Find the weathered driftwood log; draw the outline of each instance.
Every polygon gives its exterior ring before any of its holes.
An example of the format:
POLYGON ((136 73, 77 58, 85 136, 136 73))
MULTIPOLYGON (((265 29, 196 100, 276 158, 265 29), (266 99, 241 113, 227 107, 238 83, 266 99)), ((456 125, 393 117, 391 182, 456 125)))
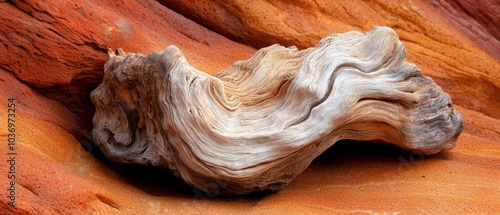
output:
POLYGON ((232 67, 212 76, 193 68, 175 46, 168 47, 165 51, 146 55, 109 52, 103 83, 90 95, 96 107, 93 135, 96 144, 110 160, 122 163, 134 163, 169 168, 187 183, 201 190, 226 194, 242 194, 266 189, 280 190, 301 173, 314 159, 340 139, 384 141, 405 149, 430 154, 454 147, 456 139, 464 126, 461 116, 453 107, 449 96, 429 78, 423 75, 415 65, 405 61, 405 48, 394 31, 386 27, 377 27, 367 33, 351 32, 332 35, 323 39, 316 47, 304 50, 276 45, 261 49, 249 60, 236 62, 232 67))

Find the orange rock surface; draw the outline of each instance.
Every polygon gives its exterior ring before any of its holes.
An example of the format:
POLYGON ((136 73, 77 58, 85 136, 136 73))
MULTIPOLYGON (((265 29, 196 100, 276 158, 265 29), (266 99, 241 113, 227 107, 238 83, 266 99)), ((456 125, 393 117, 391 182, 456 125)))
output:
POLYGON ((9 213, 29 214, 90 213, 154 214, 159 213, 289 213, 300 214, 309 213, 498 213, 500 206, 500 61, 498 1, 447 0, 441 1, 430 0, 306 1, 185 1, 144 0, 102 1, 15 1, 0 1, 0 126, 0 214, 9 213), (455 148, 432 156, 423 156, 384 145, 344 141, 335 145, 315 161, 301 176, 280 192, 227 198, 194 190, 166 171, 146 167, 122 166, 107 162, 91 143, 90 134, 93 108, 88 95, 100 82, 108 48, 144 53, 163 50, 170 44, 178 46, 195 67, 213 73, 227 67, 235 61, 248 58, 259 48, 275 43, 303 48, 314 45, 322 36, 351 30, 366 31, 376 25, 384 25, 394 28, 407 48, 408 60, 415 63, 450 95, 467 124, 455 148), (9 172, 8 123, 8 100, 15 97, 16 111, 15 179, 16 185, 15 208, 8 205, 9 172))

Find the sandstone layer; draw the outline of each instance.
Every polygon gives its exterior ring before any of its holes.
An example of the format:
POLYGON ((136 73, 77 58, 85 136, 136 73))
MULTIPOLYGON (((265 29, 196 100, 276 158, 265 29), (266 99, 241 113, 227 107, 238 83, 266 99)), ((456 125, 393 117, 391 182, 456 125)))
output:
MULTIPOLYGON (((1 210, 23 214, 62 213, 227 213, 237 211, 256 213, 275 211, 283 213, 332 212, 400 213, 429 212, 495 213, 500 206, 499 180, 500 176, 500 67, 495 29, 498 29, 497 1, 408 1, 386 0, 354 1, 296 1, 292 4, 276 1, 256 1, 252 4, 235 1, 200 1, 190 5, 188 1, 178 1, 174 4, 160 1, 21 1, 0 1, 0 55, 0 121, 7 121, 7 97, 17 98, 18 153, 17 158, 17 203, 15 208, 8 206, 8 198, 0 198, 1 210), (259 48, 275 43, 303 48, 314 46, 321 38, 336 32, 367 31, 374 26, 388 26, 396 30, 408 53, 408 60, 416 64, 448 93, 467 124, 454 149, 427 157, 363 142, 364 152, 358 143, 346 142, 334 150, 341 154, 328 153, 313 162, 310 167, 284 190, 272 195, 243 197, 234 199, 216 198, 218 193, 205 193, 182 185, 182 181, 150 169, 125 168, 107 163, 90 143, 91 117, 95 111, 88 95, 101 81, 108 48, 124 48, 127 52, 146 53, 164 50, 168 45, 175 45, 183 51, 188 61, 197 68, 212 73, 227 68, 236 60, 248 59, 259 48)), ((8 162, 0 162, 1 177, 7 177, 8 162)), ((0 123, 0 136, 5 142, 7 123, 0 123)), ((7 161, 6 148, 2 144, 0 158, 7 161)), ((1 180, 2 191, 8 186, 8 180, 1 180)))

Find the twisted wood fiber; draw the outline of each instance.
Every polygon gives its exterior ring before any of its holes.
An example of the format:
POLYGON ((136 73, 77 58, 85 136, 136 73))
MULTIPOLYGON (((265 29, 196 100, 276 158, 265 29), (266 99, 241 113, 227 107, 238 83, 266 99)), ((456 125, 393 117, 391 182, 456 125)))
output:
POLYGON ((267 189, 280 190, 296 177, 319 155, 339 140, 345 139, 387 142, 408 150, 429 154, 452 148, 464 125, 460 115, 453 107, 450 97, 437 85, 414 65, 405 61, 405 48, 394 31, 386 27, 377 27, 366 33, 350 32, 328 36, 315 47, 303 50, 275 45, 260 50, 249 60, 236 62, 232 67, 211 76, 191 66, 177 47, 171 45, 163 52, 152 53, 146 56, 118 50, 118 54, 110 52, 102 84, 91 94, 92 100, 96 107, 93 135, 97 145, 110 160, 122 163, 134 163, 168 168, 187 183, 203 191, 234 195, 267 189))

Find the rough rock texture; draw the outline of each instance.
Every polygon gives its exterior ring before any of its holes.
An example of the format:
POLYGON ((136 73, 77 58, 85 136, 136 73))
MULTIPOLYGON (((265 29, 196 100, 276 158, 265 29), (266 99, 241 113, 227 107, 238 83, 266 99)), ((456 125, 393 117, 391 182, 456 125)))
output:
MULTIPOLYGON (((500 207, 499 179, 500 175, 500 66, 497 47, 498 39, 483 40, 473 34, 465 33, 470 29, 498 29, 498 13, 493 9, 498 2, 460 0, 461 7, 436 7, 435 3, 452 5, 452 1, 394 0, 343 1, 296 1, 289 5, 276 1, 255 1, 252 5, 216 3, 209 1, 201 2, 202 9, 191 12, 179 9, 183 4, 165 6, 151 0, 95 1, 6 1, 0 0, 0 112, 0 122, 6 122, 7 97, 16 97, 18 102, 18 203, 16 208, 8 207, 6 198, 0 198, 1 210, 38 214, 43 212, 64 213, 84 213, 96 211, 103 213, 227 213, 242 210, 249 213, 267 213, 271 210, 286 213, 330 213, 334 212, 411 213, 418 211, 437 213, 496 213, 500 207), (127 52, 148 53, 162 50, 173 44, 180 48, 192 66, 211 73, 227 68, 236 60, 248 59, 257 50, 244 44, 259 48, 274 43, 304 48, 315 45, 323 36, 352 30, 367 31, 377 24, 394 28, 407 48, 409 61, 416 64, 448 93, 467 125, 455 148, 427 158, 377 145, 346 142, 318 159, 284 190, 269 196, 252 196, 233 199, 213 199, 218 193, 207 193, 184 186, 170 175, 163 175, 154 170, 124 168, 101 162, 83 149, 98 155, 96 148, 89 144, 93 108, 89 95, 101 81, 107 48, 124 48, 127 52), (210 20, 210 13, 221 14, 218 25, 209 25, 200 19, 210 20), (234 29, 241 39, 216 29, 234 29), (464 20, 455 23, 449 14, 464 20), (491 22, 482 22, 482 12, 491 22), (261 45, 262 38, 273 39, 261 45), (265 11, 270 9, 272 14, 266 16, 265 11)), ((7 123, 0 123, 0 139, 5 142, 7 123)), ((0 177, 6 177, 7 162, 0 162, 0 177)), ((0 160, 7 160, 3 144, 0 149, 0 160)), ((1 179, 0 186, 4 190, 9 180, 1 179)))
MULTIPOLYGON (((102 77, 103 66, 107 59, 106 52, 108 48, 122 47, 128 51, 141 52, 150 52, 160 50, 170 44, 177 44, 181 48, 185 49, 189 59, 201 69, 211 72, 226 68, 234 61, 249 56, 254 50, 246 46, 232 42, 201 27, 153 1, 129 1, 119 2, 93 1, 89 2, 71 1, 60 2, 56 1, 47 1, 43 3, 34 0, 30 1, 15 1, 1 2, 0 13, 4 14, 0 18, 3 27, 0 36, 0 53, 7 53, 0 60, 0 67, 14 74, 21 81, 37 89, 41 93, 65 105, 73 112, 85 119, 90 119, 94 113, 89 96, 90 92, 99 84, 102 77)), ((82 130, 90 130, 90 126, 86 126, 82 130)))
POLYGON ((496 58, 500 58, 500 31, 500 10, 500 2, 495 0, 480 0, 476 1, 460 0, 447 0, 443 1, 431 0, 427 0, 431 9, 435 11, 454 27, 463 33, 487 52, 496 58))
POLYGON ((362 141, 383 141, 411 151, 432 154, 453 147, 463 127, 461 115, 455 110, 448 95, 414 65, 405 61, 406 51, 393 30, 386 27, 376 27, 364 34, 354 31, 329 36, 322 39, 316 47, 299 51, 295 46, 287 48, 277 45, 261 49, 249 60, 236 62, 232 67, 211 76, 191 66, 177 47, 171 46, 164 51, 145 55, 132 53, 126 54, 120 48, 117 55, 110 50, 110 58, 105 66, 103 83, 92 92, 91 97, 96 109, 93 119, 93 136, 96 144, 108 158, 116 162, 157 166, 170 169, 189 184, 205 192, 217 189, 223 194, 236 195, 269 189, 274 191, 281 190, 300 174, 313 160, 336 142, 343 139, 362 141), (216 187, 218 181, 228 184, 222 188, 216 187))

